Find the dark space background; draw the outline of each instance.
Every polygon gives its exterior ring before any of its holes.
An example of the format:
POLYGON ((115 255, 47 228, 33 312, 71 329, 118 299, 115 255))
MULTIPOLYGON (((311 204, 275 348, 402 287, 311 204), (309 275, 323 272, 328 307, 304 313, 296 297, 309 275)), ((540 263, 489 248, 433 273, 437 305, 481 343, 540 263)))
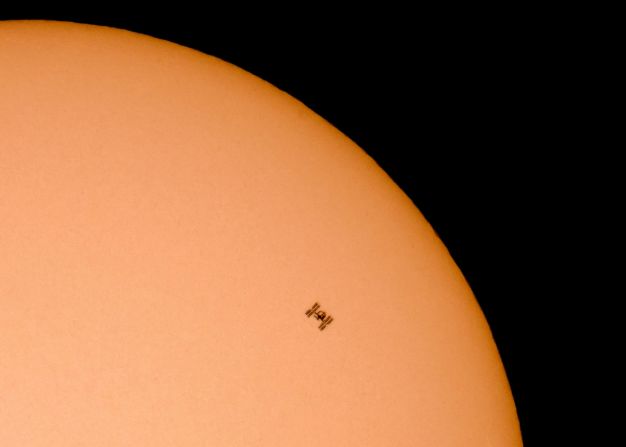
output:
POLYGON ((224 59, 264 79, 297 98, 352 139, 371 156, 415 203, 443 240, 471 286, 491 328, 515 398, 525 446, 538 445, 542 424, 537 415, 538 406, 545 404, 534 384, 545 370, 539 357, 540 346, 551 343, 539 337, 548 292, 543 285, 544 270, 538 266, 551 253, 543 248, 538 235, 551 229, 543 215, 546 207, 541 185, 549 169, 539 135, 549 121, 545 111, 551 108, 550 100, 539 96, 538 88, 546 77, 544 56, 534 53, 527 39, 532 29, 521 32, 508 21, 468 20, 463 14, 430 16, 417 13, 374 14, 365 21, 350 15, 340 16, 331 10, 313 16, 306 8, 272 24, 259 19, 245 24, 238 15, 224 16, 213 12, 164 10, 159 13, 126 14, 82 13, 25 13, 0 15, 0 19, 52 19, 113 26, 169 40, 224 59))

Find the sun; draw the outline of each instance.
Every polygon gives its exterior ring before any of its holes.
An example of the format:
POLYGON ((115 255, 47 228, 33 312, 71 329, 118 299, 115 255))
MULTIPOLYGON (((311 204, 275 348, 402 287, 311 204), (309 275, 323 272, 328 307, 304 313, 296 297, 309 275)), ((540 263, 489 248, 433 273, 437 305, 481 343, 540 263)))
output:
POLYGON ((286 93, 223 60, 153 37, 105 27, 62 22, 0 21, 0 404, 0 444, 6 447, 113 446, 313 447, 328 443, 340 446, 485 446, 521 446, 519 423, 507 379, 487 322, 463 276, 435 232, 409 198, 371 157, 333 126, 286 93))

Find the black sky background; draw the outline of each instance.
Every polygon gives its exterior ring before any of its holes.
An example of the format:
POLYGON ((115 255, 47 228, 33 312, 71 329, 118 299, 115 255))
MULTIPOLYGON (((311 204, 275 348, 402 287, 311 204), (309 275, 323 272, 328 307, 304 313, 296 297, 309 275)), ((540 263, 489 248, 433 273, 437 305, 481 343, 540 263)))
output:
POLYGON ((542 216, 545 207, 539 187, 547 172, 544 150, 537 137, 547 120, 542 110, 551 105, 545 98, 539 102, 537 88, 542 79, 544 62, 527 43, 527 34, 511 32, 506 19, 496 24, 443 15, 432 20, 417 13, 382 15, 363 20, 350 15, 338 17, 331 10, 304 22, 306 10, 271 24, 261 21, 243 24, 238 17, 197 11, 126 14, 85 13, 81 14, 28 13, 0 16, 0 19, 54 19, 113 26, 169 40, 224 59, 264 79, 297 98, 352 139, 372 157, 414 202, 443 240, 468 281, 488 321, 506 369, 518 410, 525 446, 539 445, 540 424, 535 411, 541 404, 535 385, 542 368, 538 356, 543 309, 549 292, 541 284, 542 274, 535 259, 542 257, 536 237, 546 223, 542 216))

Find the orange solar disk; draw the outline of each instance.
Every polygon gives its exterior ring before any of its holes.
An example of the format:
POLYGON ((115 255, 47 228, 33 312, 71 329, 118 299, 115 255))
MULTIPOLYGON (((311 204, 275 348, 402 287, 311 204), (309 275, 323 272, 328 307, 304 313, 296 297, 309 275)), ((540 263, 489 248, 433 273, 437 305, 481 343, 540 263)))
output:
POLYGON ((0 443, 3 447, 120 446, 311 447, 520 446, 521 440, 515 407, 501 361, 484 316, 451 256, 410 199, 364 151, 301 103, 262 80, 219 59, 152 37, 103 27, 56 22, 0 22, 0 443))

